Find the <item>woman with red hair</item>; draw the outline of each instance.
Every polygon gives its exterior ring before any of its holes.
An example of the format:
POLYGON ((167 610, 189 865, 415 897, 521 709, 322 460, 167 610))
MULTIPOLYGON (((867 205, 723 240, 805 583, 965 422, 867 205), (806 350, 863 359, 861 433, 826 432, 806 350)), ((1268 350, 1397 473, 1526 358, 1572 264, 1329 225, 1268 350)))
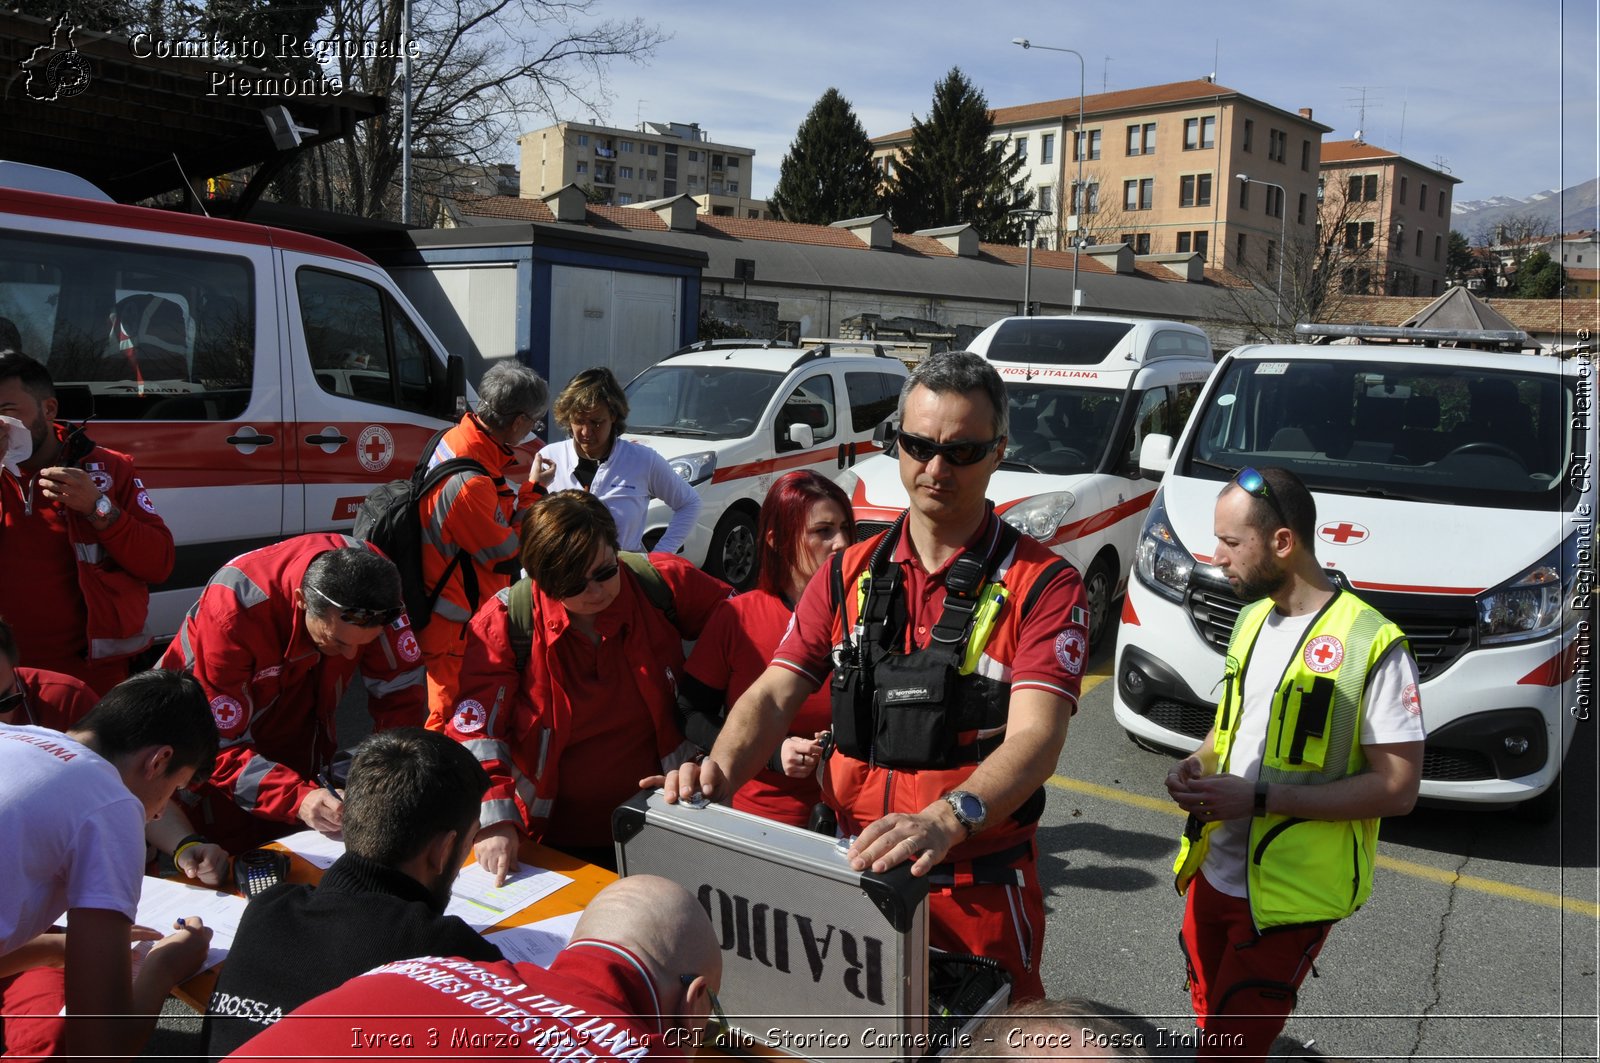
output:
MULTIPOLYGON (((758 530, 759 572, 756 588, 727 602, 711 619, 688 660, 678 699, 679 722, 687 738, 704 751, 711 750, 728 709, 764 671, 790 623, 794 607, 811 576, 854 540, 854 521, 849 499, 840 487, 814 471, 804 470, 785 474, 772 485, 763 504, 758 530)), ((826 684, 805 701, 791 723, 789 733, 760 772, 734 795, 734 808, 804 828, 821 797, 816 772, 822 751, 820 737, 831 728, 830 690, 826 684)))

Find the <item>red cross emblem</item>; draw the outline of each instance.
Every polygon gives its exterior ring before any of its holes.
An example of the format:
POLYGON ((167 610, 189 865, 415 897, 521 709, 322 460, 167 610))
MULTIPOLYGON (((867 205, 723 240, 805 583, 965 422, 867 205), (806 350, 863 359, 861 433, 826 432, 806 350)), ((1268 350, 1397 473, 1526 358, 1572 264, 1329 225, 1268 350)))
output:
POLYGON ((1318 533, 1320 538, 1338 545, 1344 545, 1351 542, 1359 542, 1368 536, 1368 531, 1364 526, 1345 521, 1339 523, 1322 526, 1318 533))
POLYGON ((1334 635, 1323 635, 1312 639, 1307 644, 1303 655, 1306 666, 1315 673, 1324 674, 1332 672, 1338 668, 1343 659, 1344 649, 1340 640, 1334 635))
POLYGON ((390 464, 395 452, 394 439, 388 429, 380 425, 370 425, 362 430, 357 442, 357 458, 363 468, 370 472, 380 472, 390 464))
POLYGON ((458 704, 452 723, 455 730, 461 733, 471 734, 482 730, 486 723, 487 715, 481 703, 471 699, 466 699, 458 704))

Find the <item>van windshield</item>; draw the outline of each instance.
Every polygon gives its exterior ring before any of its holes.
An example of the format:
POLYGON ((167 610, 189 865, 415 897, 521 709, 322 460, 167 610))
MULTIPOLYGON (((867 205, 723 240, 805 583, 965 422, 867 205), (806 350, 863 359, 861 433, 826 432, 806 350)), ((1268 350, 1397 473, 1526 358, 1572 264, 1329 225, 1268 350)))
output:
POLYGON ((1314 490, 1496 508, 1555 509, 1564 506, 1564 473, 1575 442, 1571 429, 1574 388, 1554 374, 1513 372, 1454 365, 1424 365, 1332 358, 1324 360, 1232 360, 1208 401, 1183 461, 1187 475, 1220 480, 1242 466, 1280 466, 1293 470, 1314 490))
MULTIPOLYGON (((1067 317, 1014 319, 1001 322, 984 355, 990 360, 1012 363, 1063 365, 1100 365, 1133 327, 1132 323, 1067 317)), ((1202 349, 1202 355, 1209 357, 1209 349, 1202 349)))
POLYGON ((624 388, 630 405, 627 432, 648 435, 673 435, 725 439, 741 438, 753 434, 785 373, 730 366, 681 365, 658 365, 644 371, 624 388))
POLYGON ((1110 444, 1125 395, 1124 391, 1074 387, 1034 386, 1008 381, 1006 385, 1010 418, 1010 435, 1004 464, 1051 474, 1082 474, 1096 469, 1110 444))

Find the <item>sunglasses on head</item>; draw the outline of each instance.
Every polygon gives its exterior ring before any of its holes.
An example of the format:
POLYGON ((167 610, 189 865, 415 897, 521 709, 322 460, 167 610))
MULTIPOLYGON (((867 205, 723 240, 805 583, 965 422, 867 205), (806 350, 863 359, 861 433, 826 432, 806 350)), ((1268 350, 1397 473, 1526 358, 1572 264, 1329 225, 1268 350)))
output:
POLYGON ((1288 519, 1263 475, 1252 467, 1244 467, 1236 476, 1234 482, 1248 494, 1263 500, 1268 504, 1285 527, 1289 525, 1288 519))
MULTIPOLYGON (((708 1021, 713 1035, 721 1035, 730 1031, 729 1024, 723 1008, 716 993, 707 984, 706 991, 713 1014, 708 1021)), ((680 983, 686 990, 690 987, 697 976, 693 974, 681 974, 680 983)))
POLYGON ((896 434, 896 440, 901 449, 914 460, 920 463, 930 462, 937 456, 943 457, 949 463, 956 466, 969 466, 981 461, 994 450, 1004 437, 998 436, 986 441, 961 441, 943 444, 899 430, 896 434))
POLYGON ((319 589, 316 593, 328 603, 340 611, 339 617, 341 621, 361 627, 379 627, 388 625, 398 618, 404 611, 403 605, 379 608, 356 608, 348 607, 336 601, 319 589))

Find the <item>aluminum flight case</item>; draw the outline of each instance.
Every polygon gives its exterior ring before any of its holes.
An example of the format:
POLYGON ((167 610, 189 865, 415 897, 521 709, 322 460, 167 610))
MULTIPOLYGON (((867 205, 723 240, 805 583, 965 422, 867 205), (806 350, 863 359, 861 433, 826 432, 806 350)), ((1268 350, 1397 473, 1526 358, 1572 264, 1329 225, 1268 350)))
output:
MULTIPOLYGON (((845 857, 846 846, 836 839, 715 804, 667 804, 659 790, 639 795, 613 813, 620 875, 653 874, 676 881, 696 896, 708 914, 723 951, 724 967, 720 1000, 734 1029, 733 1047, 771 1048, 803 1059, 916 1059, 940 1050, 950 1037, 929 1034, 929 952, 927 942, 927 879, 910 876, 908 863, 882 874, 853 871, 845 857)), ((1005 989, 974 1011, 980 1016, 1005 1004, 1005 989)))

